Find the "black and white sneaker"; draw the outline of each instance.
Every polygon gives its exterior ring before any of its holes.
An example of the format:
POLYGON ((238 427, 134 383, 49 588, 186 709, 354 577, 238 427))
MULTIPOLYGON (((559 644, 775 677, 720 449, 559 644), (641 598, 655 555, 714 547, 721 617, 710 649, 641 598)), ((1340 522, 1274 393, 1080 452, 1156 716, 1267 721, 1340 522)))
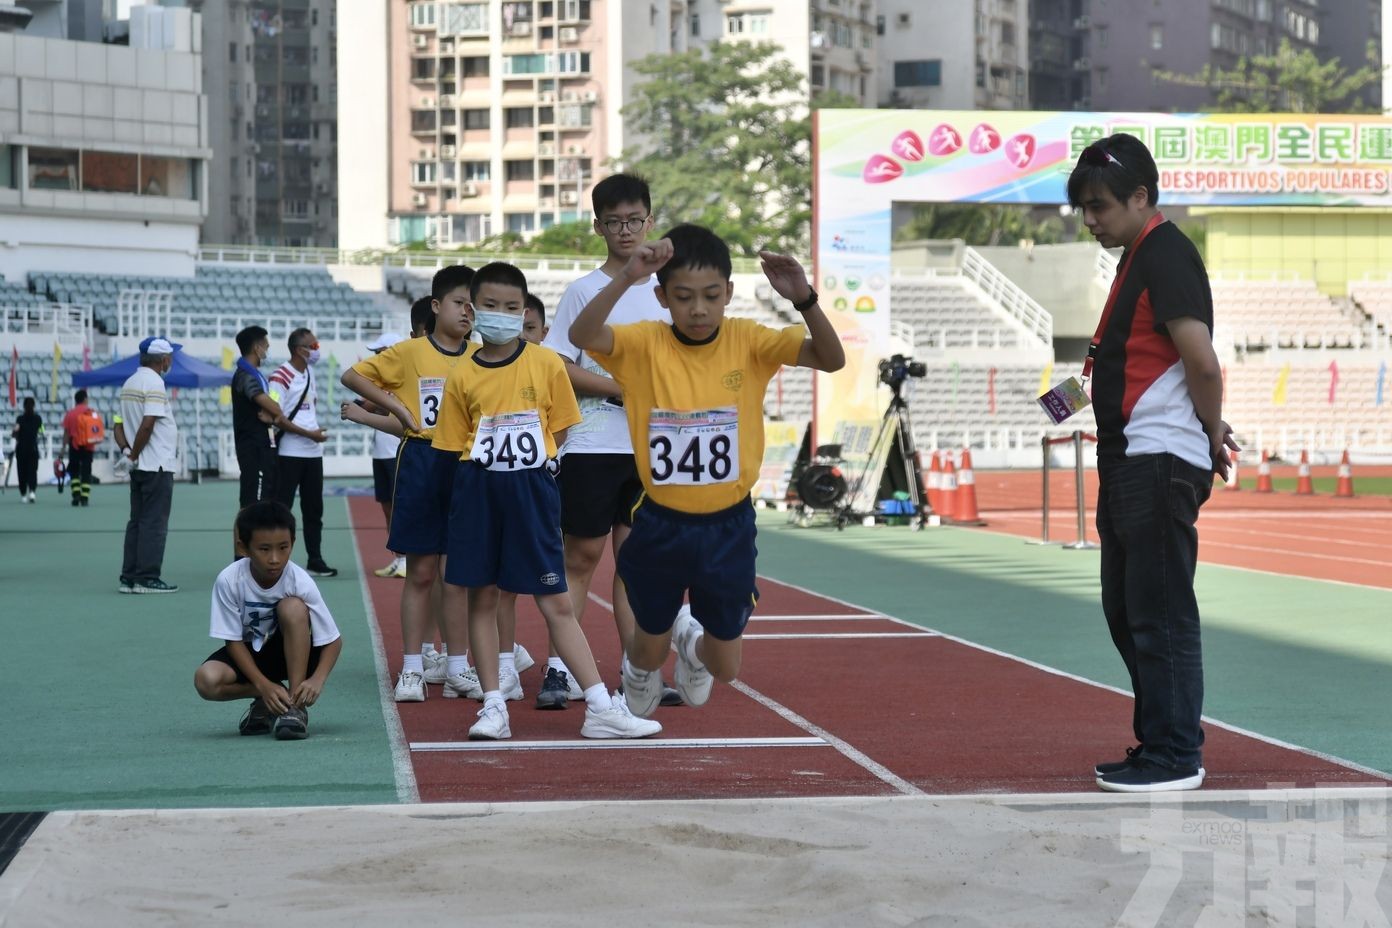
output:
POLYGON ((1132 766, 1138 762, 1144 746, 1139 744, 1133 748, 1126 748, 1126 757, 1125 761, 1109 762, 1096 763, 1094 770, 1095 776, 1101 777, 1120 772, 1132 766))
POLYGON ((566 708, 569 700, 569 688, 568 674, 553 667, 548 667, 540 690, 536 698, 536 708, 546 710, 558 710, 566 708))
POLYGON ((1184 769, 1167 768, 1148 760, 1141 759, 1125 769, 1097 778, 1096 783, 1103 791, 1131 793, 1144 793, 1193 790, 1202 786, 1206 773, 1203 767, 1184 769))
POLYGON ((301 707, 292 707, 275 719, 273 727, 275 740, 300 740, 307 737, 307 710, 301 707))
POLYGON ((258 697, 253 700, 239 723, 239 731, 241 735, 251 736, 271 733, 275 718, 263 701, 258 697))
POLYGON ((138 594, 165 594, 178 592, 179 586, 167 583, 158 577, 154 579, 139 580, 132 583, 131 592, 138 594))
POLYGON ((312 561, 307 564, 306 570, 309 574, 316 577, 336 577, 338 573, 337 569, 332 568, 322 561, 312 561))

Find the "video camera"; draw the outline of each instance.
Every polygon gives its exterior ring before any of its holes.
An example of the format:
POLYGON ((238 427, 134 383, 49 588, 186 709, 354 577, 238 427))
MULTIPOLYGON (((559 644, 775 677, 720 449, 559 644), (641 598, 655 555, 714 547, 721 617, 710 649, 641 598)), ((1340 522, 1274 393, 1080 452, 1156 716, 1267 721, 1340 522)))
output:
POLYGON ((908 377, 921 378, 925 377, 927 373, 926 364, 900 354, 895 354, 891 358, 880 360, 878 367, 880 381, 897 392, 908 377))

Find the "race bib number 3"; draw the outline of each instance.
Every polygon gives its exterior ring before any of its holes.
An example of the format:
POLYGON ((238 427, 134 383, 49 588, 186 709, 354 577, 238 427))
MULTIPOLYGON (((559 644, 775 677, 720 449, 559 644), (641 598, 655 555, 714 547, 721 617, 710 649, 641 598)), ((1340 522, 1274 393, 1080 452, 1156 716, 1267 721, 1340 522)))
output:
POLYGON ((445 378, 419 378, 419 391, 420 405, 418 421, 422 429, 434 428, 437 422, 445 384, 445 378))
POLYGON ((737 407, 729 406, 705 411, 681 412, 653 409, 649 424, 649 465, 654 485, 704 486, 734 482, 739 475, 739 444, 737 407))
POLYGON ((486 417, 481 420, 471 451, 471 459, 489 470, 506 472, 538 468, 546 465, 547 453, 539 415, 534 409, 527 411, 486 417))

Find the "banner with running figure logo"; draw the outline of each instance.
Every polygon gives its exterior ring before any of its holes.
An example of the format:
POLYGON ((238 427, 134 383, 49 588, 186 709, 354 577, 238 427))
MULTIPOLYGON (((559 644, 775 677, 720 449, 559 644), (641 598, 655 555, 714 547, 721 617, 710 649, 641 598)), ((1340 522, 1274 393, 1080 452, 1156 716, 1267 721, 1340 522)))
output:
POLYGON ((824 109, 814 112, 814 284, 846 347, 847 366, 836 375, 818 375, 817 433, 839 420, 877 416, 885 404, 877 387, 877 360, 890 354, 892 208, 894 203, 954 202, 1059 205, 1066 203, 1066 179, 1083 147, 1113 133, 1129 133, 1142 139, 1155 155, 1164 205, 1392 207, 1392 122, 1380 116, 1301 114, 1198 114, 824 109))

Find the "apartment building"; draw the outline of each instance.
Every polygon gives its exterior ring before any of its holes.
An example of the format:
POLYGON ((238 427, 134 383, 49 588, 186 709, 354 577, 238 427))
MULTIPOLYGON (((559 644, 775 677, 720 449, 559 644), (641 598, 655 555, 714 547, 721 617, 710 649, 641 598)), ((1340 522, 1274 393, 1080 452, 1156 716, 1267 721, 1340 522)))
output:
POLYGON ((880 67, 878 103, 881 107, 952 109, 1025 109, 1029 101, 1030 40, 1028 0, 974 0, 952 3, 925 3, 920 0, 880 0, 880 67))
MULTIPOLYGON (((1082 0, 1031 0, 1031 68, 1032 106, 1037 109, 1079 109, 1133 111, 1195 111, 1213 105, 1212 91, 1159 80, 1157 73, 1197 74, 1206 64, 1218 69, 1231 69, 1244 57, 1272 53, 1286 40, 1297 50, 1308 49, 1324 60, 1338 57, 1349 68, 1361 67, 1370 38, 1380 46, 1381 12, 1375 0, 1349 0, 1335 4, 1311 0, 1082 0)), ((1372 88, 1367 100, 1375 105, 1381 88, 1372 88)))

